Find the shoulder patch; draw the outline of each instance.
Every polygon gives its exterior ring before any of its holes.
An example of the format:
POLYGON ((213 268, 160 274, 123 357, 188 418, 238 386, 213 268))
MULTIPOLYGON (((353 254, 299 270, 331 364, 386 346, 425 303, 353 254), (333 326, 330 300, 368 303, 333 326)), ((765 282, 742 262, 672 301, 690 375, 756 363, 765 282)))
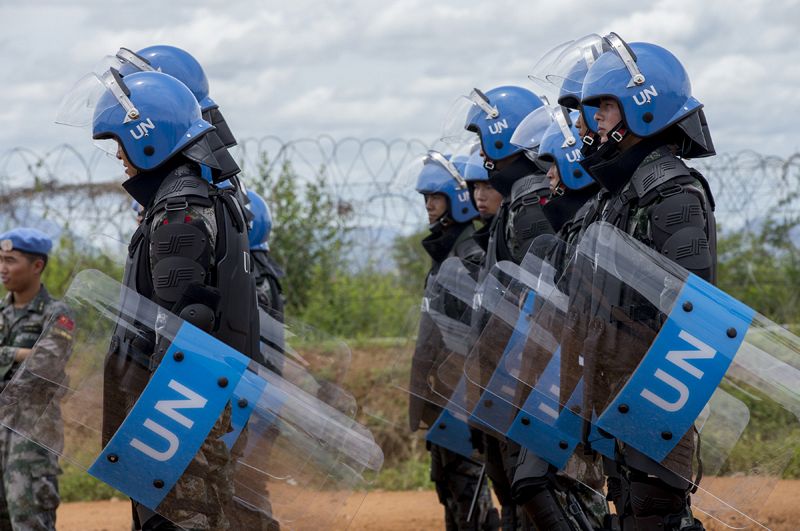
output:
POLYGON ((70 332, 74 330, 74 321, 69 318, 68 316, 64 315, 60 315, 56 320, 56 325, 66 330, 70 331, 70 332))

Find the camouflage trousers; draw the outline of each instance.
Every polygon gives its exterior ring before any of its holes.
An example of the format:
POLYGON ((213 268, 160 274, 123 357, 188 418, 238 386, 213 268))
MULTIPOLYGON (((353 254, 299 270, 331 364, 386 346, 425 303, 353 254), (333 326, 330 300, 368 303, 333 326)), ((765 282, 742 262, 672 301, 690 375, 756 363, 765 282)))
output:
POLYGON ((38 445, 4 427, 0 427, 0 469, 2 473, 2 482, 0 482, 0 531, 55 530, 56 510, 60 502, 57 477, 61 472, 56 455, 38 445))
POLYGON ((248 466, 241 466, 237 463, 250 439, 248 462, 258 470, 268 470, 272 443, 277 434, 271 433, 256 440, 249 436, 249 428, 244 428, 233 448, 229 449, 221 437, 231 429, 231 407, 229 403, 181 477, 158 507, 158 514, 134 501, 134 529, 146 531, 169 531, 183 529, 191 531, 217 531, 236 530, 259 531, 277 531, 281 528, 271 515, 271 508, 262 473, 254 473, 248 466), (248 497, 247 486, 259 489, 248 497))

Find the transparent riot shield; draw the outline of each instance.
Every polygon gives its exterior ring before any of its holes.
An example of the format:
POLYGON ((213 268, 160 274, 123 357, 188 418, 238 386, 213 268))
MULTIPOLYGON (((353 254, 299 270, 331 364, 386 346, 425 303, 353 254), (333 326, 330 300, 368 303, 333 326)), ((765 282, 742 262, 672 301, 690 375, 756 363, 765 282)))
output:
POLYGON ((281 320, 262 308, 259 312, 261 342, 260 347, 265 366, 272 370, 297 387, 338 409, 347 416, 354 417, 357 412, 356 399, 346 387, 346 379, 351 361, 351 352, 347 344, 297 319, 284 316, 281 320))
MULTIPOLYGON (((515 441, 559 469, 564 469, 579 440, 578 436, 569 437, 556 427, 553 411, 557 411, 558 397, 552 397, 552 390, 558 386, 558 370, 550 360, 552 352, 557 350, 556 340, 551 338, 552 351, 540 358, 527 355, 527 340, 534 317, 544 304, 536 298, 557 300, 553 293, 557 269, 549 260, 564 253, 565 244, 551 234, 537 238, 528 254, 519 266, 510 262, 500 262, 487 274, 476 298, 476 313, 485 317, 483 332, 478 331, 475 343, 462 367, 443 366, 440 371, 449 371, 439 377, 443 380, 465 379, 464 386, 472 392, 467 394, 466 406, 472 423, 515 441), (519 376, 522 371, 529 373, 535 371, 541 375, 535 394, 519 376), (534 415, 525 413, 525 408, 532 410, 534 415)), ((563 295, 559 301, 562 306, 566 304, 563 295)))
MULTIPOLYGON (((514 442, 526 450, 527 457, 520 470, 525 478, 523 469, 544 477, 545 472, 531 463, 536 461, 532 454, 553 467, 550 471, 558 473, 560 489, 572 496, 577 504, 572 509, 586 516, 594 512, 605 497, 602 493, 603 479, 599 458, 575 452, 577 441, 566 451, 557 445, 568 438, 555 425, 555 419, 543 414, 524 416, 518 405, 525 402, 523 393, 533 393, 519 381, 519 373, 535 363, 523 356, 530 326, 536 313, 542 305, 538 300, 540 292, 550 295, 557 269, 547 260, 565 245, 553 235, 538 237, 529 253, 520 265, 509 262, 500 262, 487 273, 477 292, 472 347, 460 366, 453 363, 440 366, 440 380, 457 380, 464 391, 461 408, 467 412, 467 422, 472 428, 484 431, 494 438, 514 442), (557 452, 546 453, 551 447, 555 447, 557 452)), ((454 282, 453 291, 458 293, 458 286, 454 282)), ((545 375, 557 382, 557 376, 545 375)))
POLYGON ((131 497, 139 504, 183 527, 265 529, 277 522, 289 528, 320 528, 347 521, 362 494, 356 493, 382 465, 382 453, 364 427, 356 427, 351 418, 97 271, 88 270, 77 274, 63 300, 71 309, 73 320, 51 322, 30 355, 0 395, 0 422, 131 497))
MULTIPOLYGON (((445 261, 427 279, 421 306, 412 310, 407 320, 407 340, 391 347, 392 357, 382 370, 384 385, 377 384, 365 401, 363 410, 374 422, 386 425, 389 432, 411 439, 414 432, 423 432, 428 441, 473 461, 482 460, 473 447, 466 411, 451 407, 457 395, 457 388, 438 378, 439 368, 443 363, 463 362, 468 344, 470 309, 478 267, 453 256, 445 261), (465 295, 456 296, 445 289, 439 281, 444 278, 460 283, 465 295), (395 412, 405 408, 408 413, 398 416, 395 412)), ((399 452, 406 452, 415 445, 409 441, 398 448, 399 452)))
MULTIPOLYGON (((551 404, 559 413, 556 426, 580 426, 580 441, 592 447, 601 439, 615 440, 615 461, 656 476, 678 488, 694 489, 692 507, 727 526, 741 528, 762 526, 761 508, 789 463, 798 443, 798 436, 800 340, 745 305, 610 225, 599 223, 588 229, 546 303, 556 318, 537 317, 528 334, 528 348, 534 357, 549 358, 559 369, 557 397, 551 404), (565 294, 569 303, 561 304, 565 294)), ((522 371, 519 380, 535 391, 541 375, 522 371)))
POLYGON ((472 338, 470 325, 473 299, 477 288, 478 265, 464 262, 456 257, 451 257, 441 264, 435 276, 430 279, 426 291, 423 309, 437 328, 445 349, 439 356, 438 362, 430 366, 426 377, 429 399, 442 410, 427 432, 426 440, 472 459, 476 458, 470 427, 468 423, 469 411, 466 407, 466 383, 463 378, 456 382, 444 380, 439 375, 461 371, 470 347, 472 338))
MULTIPOLYGON (((347 344, 298 319, 287 316, 277 316, 265 309, 259 307, 260 352, 263 359, 257 361, 309 395, 331 405, 352 418, 357 414, 356 400, 345 382, 351 362, 351 350, 347 344)), ((118 259, 120 255, 124 256, 128 246, 113 236, 95 232, 89 239, 99 246, 98 251, 122 268, 125 262, 118 259)))

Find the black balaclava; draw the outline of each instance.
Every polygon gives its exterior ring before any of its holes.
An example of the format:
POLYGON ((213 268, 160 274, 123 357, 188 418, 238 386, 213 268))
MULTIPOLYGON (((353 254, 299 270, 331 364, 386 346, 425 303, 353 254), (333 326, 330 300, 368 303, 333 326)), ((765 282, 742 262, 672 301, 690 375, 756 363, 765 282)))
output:
POLYGON ((542 208, 544 214, 555 232, 560 231, 562 227, 567 223, 588 200, 599 192, 601 186, 596 183, 592 183, 579 190, 573 190, 565 187, 564 193, 560 195, 553 195, 550 199, 542 208))
POLYGON ((164 179, 172 172, 181 166, 190 164, 194 165, 198 175, 200 170, 198 165, 181 154, 180 154, 169 159, 159 166, 151 170, 141 171, 136 175, 123 182, 122 186, 131 197, 146 208, 150 207, 155 195, 164 179))
POLYGON ((595 153, 580 162, 581 166, 604 188, 613 194, 618 194, 629 181, 635 171, 647 156, 664 143, 658 136, 643 139, 625 151, 620 150, 618 143, 610 140, 600 146, 595 153))
POLYGON ((468 226, 472 226, 470 221, 465 223, 454 223, 444 226, 440 226, 439 230, 433 232, 422 240, 423 247, 436 263, 441 263, 447 258, 461 234, 468 226))
POLYGON ((501 170, 487 168, 489 177, 489 182, 495 190, 499 192, 504 198, 510 197, 512 188, 515 182, 524 177, 537 173, 541 173, 539 167, 524 154, 519 154, 516 159, 501 170))

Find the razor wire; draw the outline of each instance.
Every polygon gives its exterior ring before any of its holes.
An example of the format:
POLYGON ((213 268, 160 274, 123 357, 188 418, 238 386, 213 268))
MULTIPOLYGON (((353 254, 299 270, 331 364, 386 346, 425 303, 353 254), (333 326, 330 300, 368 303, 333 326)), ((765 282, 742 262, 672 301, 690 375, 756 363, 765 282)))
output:
MULTIPOLYGON (((245 183, 253 187, 266 172, 277 172, 288 163, 301 186, 322 176, 330 194, 336 200, 338 215, 345 216, 357 237, 352 239, 353 255, 360 261, 376 260, 385 265, 394 238, 424 229, 426 220, 423 201, 402 171, 404 165, 433 146, 419 139, 341 138, 326 136, 288 140, 275 136, 244 139, 233 151, 242 168, 245 183)), ((130 199, 120 184, 125 180, 119 161, 96 149, 81 150, 65 143, 43 153, 22 147, 7 150, 0 155, 0 223, 6 226, 17 225, 36 226, 57 237, 66 229, 74 238, 88 238, 97 233, 110 234, 121 242, 127 241, 136 226, 130 199)), ((766 219, 791 219, 800 214, 800 153, 784 158, 746 151, 689 162, 706 176, 715 197, 717 221, 722 231, 744 230, 757 231, 766 219)))

